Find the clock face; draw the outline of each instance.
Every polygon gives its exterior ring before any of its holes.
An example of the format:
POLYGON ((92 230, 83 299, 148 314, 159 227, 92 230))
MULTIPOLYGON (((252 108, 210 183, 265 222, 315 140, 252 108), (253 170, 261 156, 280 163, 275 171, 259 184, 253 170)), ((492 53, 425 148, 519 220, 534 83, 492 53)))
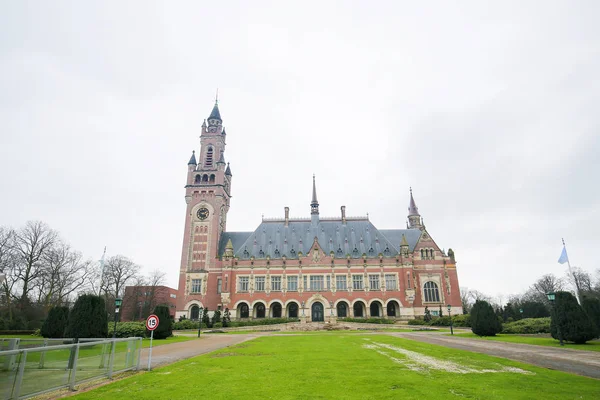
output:
POLYGON ((209 215, 209 210, 206 208, 200 208, 197 212, 197 217, 201 220, 205 220, 209 215))

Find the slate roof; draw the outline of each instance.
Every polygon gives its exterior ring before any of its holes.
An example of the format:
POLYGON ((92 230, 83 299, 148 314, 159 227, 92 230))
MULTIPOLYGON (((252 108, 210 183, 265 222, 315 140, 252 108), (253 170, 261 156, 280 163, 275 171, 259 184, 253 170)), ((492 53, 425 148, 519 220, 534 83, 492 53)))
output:
POLYGON ((216 119, 220 121, 222 121, 219 110, 217 101, 215 104, 209 117, 208 116, 209 121, 211 119, 216 119))
POLYGON ((197 165, 196 159, 195 156, 195 151, 193 151, 192 155, 188 163, 188 165, 197 165))
POLYGON ((366 217, 357 219, 348 219, 346 225, 340 220, 321 220, 316 224, 312 224, 310 220, 290 220, 287 227, 284 220, 263 221, 254 232, 224 232, 220 240, 219 255, 223 254, 227 241, 231 239, 234 250, 234 255, 243 260, 253 256, 257 259, 264 259, 267 255, 274 259, 282 258, 283 254, 290 259, 298 258, 298 252, 306 254, 312 246, 316 235, 321 248, 328 254, 333 251, 336 258, 345 258, 349 253, 352 258, 360 258, 364 253, 369 257, 377 257, 380 252, 385 257, 393 257, 398 254, 403 233, 408 241, 410 251, 413 250, 421 234, 420 229, 378 230, 366 217))

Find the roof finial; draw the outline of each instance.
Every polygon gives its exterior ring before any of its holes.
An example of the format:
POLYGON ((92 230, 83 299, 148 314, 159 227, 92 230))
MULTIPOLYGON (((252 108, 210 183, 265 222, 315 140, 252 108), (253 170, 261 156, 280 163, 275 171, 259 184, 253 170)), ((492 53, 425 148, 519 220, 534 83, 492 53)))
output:
POLYGON ((319 204, 317 200, 316 187, 316 181, 315 174, 313 174, 313 189, 312 193, 311 210, 311 214, 319 214, 319 204))
POLYGON ((409 216, 418 215, 419 215, 418 210, 418 209, 414 200, 412 191, 412 187, 410 187, 410 200, 409 207, 408 212, 409 210, 409 216))
POLYGON ((218 104, 218 93, 219 89, 217 87, 216 91, 215 102, 215 104, 218 104))

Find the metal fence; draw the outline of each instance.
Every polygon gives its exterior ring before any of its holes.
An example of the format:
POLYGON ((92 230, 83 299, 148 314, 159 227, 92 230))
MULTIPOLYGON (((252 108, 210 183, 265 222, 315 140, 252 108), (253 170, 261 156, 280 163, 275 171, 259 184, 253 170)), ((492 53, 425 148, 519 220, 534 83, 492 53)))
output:
POLYGON ((13 349, 0 351, 0 399, 19 399, 26 398, 46 392, 66 387, 74 390, 75 386, 85 381, 105 377, 111 378, 114 373, 130 370, 138 370, 142 346, 142 338, 128 338, 124 339, 91 339, 82 340, 78 343, 70 343, 71 339, 47 340, 41 339, 34 343, 20 343, 19 339, 5 339, 0 342, 0 349, 13 349))

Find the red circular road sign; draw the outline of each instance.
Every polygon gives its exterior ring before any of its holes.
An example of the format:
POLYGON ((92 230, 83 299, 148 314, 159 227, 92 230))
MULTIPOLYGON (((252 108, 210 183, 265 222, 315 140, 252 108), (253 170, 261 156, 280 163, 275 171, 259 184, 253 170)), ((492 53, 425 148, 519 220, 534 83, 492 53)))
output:
POLYGON ((147 318, 146 325, 147 329, 151 331, 155 330, 158 327, 159 323, 159 319, 155 314, 151 315, 147 318))

